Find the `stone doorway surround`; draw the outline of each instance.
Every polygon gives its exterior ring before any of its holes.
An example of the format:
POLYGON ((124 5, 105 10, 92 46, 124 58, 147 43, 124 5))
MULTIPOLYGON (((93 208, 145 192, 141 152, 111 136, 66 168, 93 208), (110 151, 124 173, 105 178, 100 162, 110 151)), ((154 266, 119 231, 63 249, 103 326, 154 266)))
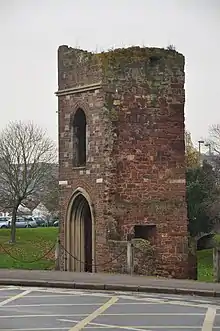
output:
POLYGON ((91 200, 88 193, 82 188, 78 187, 73 193, 69 201, 66 214, 65 225, 64 223, 65 232, 64 243, 66 251, 71 254, 65 253, 65 270, 69 271, 80 272, 95 272, 95 237, 94 214, 92 206, 91 200), (76 257, 75 260, 72 256, 76 257))

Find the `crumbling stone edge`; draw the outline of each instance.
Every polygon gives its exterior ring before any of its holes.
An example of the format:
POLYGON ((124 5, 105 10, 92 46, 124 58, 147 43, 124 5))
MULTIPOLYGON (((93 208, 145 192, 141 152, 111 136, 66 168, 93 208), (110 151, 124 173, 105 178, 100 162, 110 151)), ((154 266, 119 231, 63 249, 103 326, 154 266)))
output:
POLYGON ((51 288, 70 289, 80 289, 89 290, 108 291, 130 292, 149 293, 172 294, 193 295, 209 297, 220 297, 220 291, 215 291, 195 289, 172 288, 166 287, 141 286, 137 285, 108 284, 92 283, 82 283, 76 282, 76 283, 68 281, 68 282, 63 281, 37 280, 10 279, 0 279, 0 286, 19 286, 51 288))

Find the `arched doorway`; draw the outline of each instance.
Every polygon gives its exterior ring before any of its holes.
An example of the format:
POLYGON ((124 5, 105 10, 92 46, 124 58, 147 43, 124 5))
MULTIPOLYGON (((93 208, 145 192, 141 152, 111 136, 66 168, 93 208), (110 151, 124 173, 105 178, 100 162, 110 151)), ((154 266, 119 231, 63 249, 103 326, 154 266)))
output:
POLYGON ((66 249, 70 254, 66 253, 67 271, 86 272, 94 272, 94 242, 93 244, 94 236, 94 221, 93 216, 91 210, 91 203, 87 199, 86 195, 82 189, 77 189, 74 193, 70 201, 67 212, 67 217, 65 231, 65 243, 66 249))

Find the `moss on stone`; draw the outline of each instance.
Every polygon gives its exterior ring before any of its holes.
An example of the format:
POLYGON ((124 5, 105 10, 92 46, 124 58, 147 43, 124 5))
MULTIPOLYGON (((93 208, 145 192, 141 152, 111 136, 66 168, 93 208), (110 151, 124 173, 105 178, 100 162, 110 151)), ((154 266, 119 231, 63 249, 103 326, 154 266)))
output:
POLYGON ((119 114, 118 111, 113 108, 109 113, 109 117, 112 122, 118 121, 119 114))
POLYGON ((188 237, 188 245, 189 253, 193 254, 191 255, 196 255, 197 249, 197 241, 196 239, 192 237, 188 237))
POLYGON ((139 249, 142 253, 151 254, 153 254, 154 250, 154 248, 149 241, 144 239, 138 238, 137 239, 133 239, 132 241, 135 249, 139 249))
POLYGON ((114 95, 111 93, 106 93, 105 102, 104 101, 105 114, 109 119, 110 121, 114 122, 118 121, 119 114, 119 110, 117 108, 117 104, 115 107, 114 102, 114 95))
POLYGON ((184 56, 176 51, 174 50, 170 50, 162 48, 150 48, 134 46, 133 47, 125 48, 112 49, 108 51, 95 54, 94 55, 101 63, 104 69, 107 69, 108 66, 113 67, 116 69, 119 65, 123 65, 123 62, 130 63, 142 61, 140 62, 147 61, 151 64, 162 61, 162 62, 172 60, 174 57, 176 62, 178 58, 178 63, 184 64, 184 56))
POLYGON ((155 274, 156 270, 155 256, 156 252, 155 248, 149 241, 144 239, 139 238, 137 239, 133 239, 132 241, 134 249, 134 272, 137 274, 146 274, 149 276, 151 276, 155 274))

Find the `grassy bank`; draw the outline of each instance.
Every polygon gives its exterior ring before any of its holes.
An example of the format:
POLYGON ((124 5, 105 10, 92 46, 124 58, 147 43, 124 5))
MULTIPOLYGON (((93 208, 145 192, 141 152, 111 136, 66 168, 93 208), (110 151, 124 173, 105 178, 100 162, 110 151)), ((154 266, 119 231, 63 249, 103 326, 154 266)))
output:
POLYGON ((207 250, 202 250, 197 252, 197 257, 198 261, 197 266, 198 264, 198 279, 199 281, 212 282, 213 280, 213 250, 211 249, 205 249, 207 250))
POLYGON ((16 229, 16 236, 17 240, 16 244, 9 244, 10 230, 6 229, 0 229, 0 268, 6 268, 29 269, 50 269, 54 267, 54 262, 55 258, 54 253, 54 248, 50 253, 46 253, 52 248, 56 241, 58 232, 58 228, 48 227, 50 228, 22 229, 16 229))
MULTIPOLYGON (((28 229, 17 229, 17 243, 13 245, 8 243, 10 236, 10 231, 1 229, 0 232, 0 268, 35 269, 52 269, 54 266, 54 248, 48 255, 47 253, 53 246, 56 241, 58 233, 58 228, 48 227, 44 228, 28 229), (35 262, 30 263, 31 261, 35 262)), ((198 252, 198 280, 210 282, 213 280, 213 271, 212 250, 203 250, 198 252)))

